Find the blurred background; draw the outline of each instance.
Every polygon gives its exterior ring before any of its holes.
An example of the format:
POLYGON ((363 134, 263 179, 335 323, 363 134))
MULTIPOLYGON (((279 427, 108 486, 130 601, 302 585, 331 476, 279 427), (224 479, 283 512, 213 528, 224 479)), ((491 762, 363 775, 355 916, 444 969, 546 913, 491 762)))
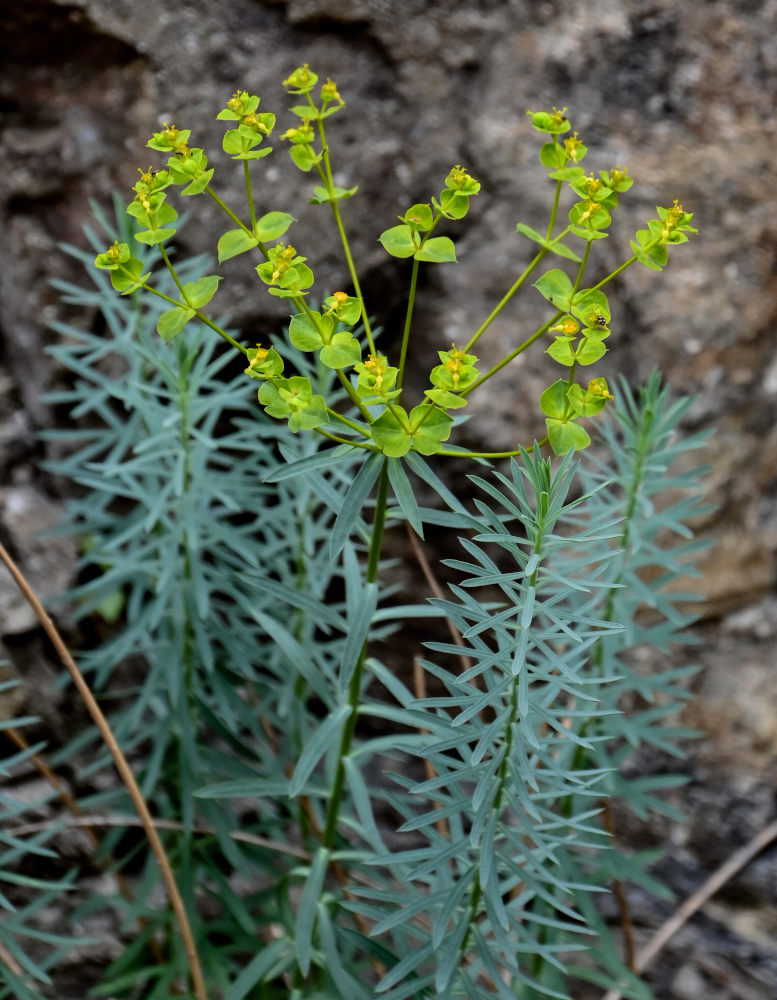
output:
MULTIPOLYGON (((518 220, 542 228, 553 191, 536 159, 540 141, 525 112, 562 106, 588 148, 587 170, 627 165, 636 185, 621 200, 610 239, 595 245, 590 275, 596 281, 629 255, 628 241, 656 208, 679 198, 701 234, 673 251, 661 276, 633 266, 609 294, 613 310, 611 349, 596 374, 624 373, 637 386, 657 366, 676 392, 696 395, 685 427, 715 429, 706 453, 710 514, 696 529, 711 541, 696 588, 704 596, 694 700, 684 721, 706 733, 691 749, 688 785, 673 794, 689 819, 629 832, 636 847, 662 843, 669 851, 661 871, 682 899, 719 863, 774 817, 777 803, 777 592, 777 0, 392 0, 190 0, 185 4, 122 0, 6 0, 0 18, 0 531, 44 595, 65 588, 74 567, 71 543, 35 537, 58 518, 64 498, 39 468, 46 452, 36 434, 63 419, 43 399, 65 376, 43 351, 57 336, 46 325, 56 317, 91 325, 59 303, 51 278, 84 281, 79 265, 59 249, 62 242, 83 246, 91 199, 109 211, 114 189, 128 202, 138 169, 162 162, 144 143, 164 120, 192 130, 192 144, 204 146, 217 170, 213 183, 227 202, 241 203, 242 176, 221 152, 218 112, 237 88, 262 95, 261 110, 279 114, 274 154, 256 167, 261 212, 286 209, 297 217, 291 239, 315 267, 321 295, 348 283, 325 207, 306 205, 312 181, 292 167, 277 135, 292 123, 281 82, 299 63, 336 82, 347 107, 328 127, 337 184, 360 189, 342 208, 371 312, 384 327, 383 350, 397 340, 406 296, 407 263, 387 257, 376 238, 407 206, 438 192, 450 167, 459 162, 483 184, 467 219, 455 228, 459 264, 425 269, 416 312, 417 356, 425 373, 440 350, 467 339, 528 261, 528 244, 514 233, 518 220)), ((777 996, 777 854, 773 847, 747 868, 673 941, 658 963, 654 981, 661 1000, 755 1000, 777 996)), ((536 398, 557 372, 539 349, 495 378, 486 397, 474 395, 467 442, 502 450, 543 431, 536 398)), ((238 257, 218 270, 228 278, 214 303, 252 343, 280 327, 288 314, 238 257)), ((0 578, 0 631, 8 656, 43 691, 51 671, 30 615, 3 574, 0 578)), ((482 359, 491 363, 545 318, 544 302, 533 292, 501 315, 483 340, 482 359)), ((225 223, 203 199, 187 199, 191 217, 181 235, 180 252, 213 250, 225 223)), ((640 941, 672 906, 646 902, 640 914, 640 941)))

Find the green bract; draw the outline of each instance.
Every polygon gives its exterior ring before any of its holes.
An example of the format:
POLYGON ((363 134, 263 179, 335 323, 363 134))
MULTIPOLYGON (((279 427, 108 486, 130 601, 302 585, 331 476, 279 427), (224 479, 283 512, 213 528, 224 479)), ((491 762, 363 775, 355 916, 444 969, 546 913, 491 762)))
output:
POLYGON ((392 256, 403 258, 414 256, 420 245, 420 241, 415 234, 417 230, 408 225, 395 226, 385 231, 380 235, 379 240, 383 246, 392 256))
POLYGON ((167 310, 162 313, 157 322, 157 330, 159 334, 166 343, 172 340, 195 315, 195 309, 184 306, 180 306, 167 310))
POLYGON ((573 285, 566 273, 558 269, 552 269, 544 274, 534 285, 543 297, 547 299, 555 307, 564 312, 570 311, 572 298, 574 293, 573 285))
POLYGON ((409 229, 414 230, 426 231, 432 228, 433 222, 433 213, 430 205, 425 203, 420 203, 410 207, 402 218, 404 223, 409 229))
POLYGON ((360 397, 366 401, 387 401, 394 398, 400 394, 399 390, 394 391, 399 369, 387 364, 387 359, 383 356, 371 355, 366 362, 359 362, 355 365, 355 369, 358 374, 357 391, 360 397))
POLYGON ((311 351, 319 349, 330 340, 332 332, 335 326, 335 320, 330 316, 323 316, 318 312, 312 312, 298 313, 292 317, 289 327, 289 336, 292 344, 301 351, 311 351))
POLYGON ((283 86, 292 94, 305 94, 310 92, 315 86, 318 79, 317 75, 309 70, 308 64, 304 64, 303 66, 298 68, 287 78, 283 82, 283 86))
POLYGON ((360 362, 362 354, 360 344, 350 333, 344 332, 334 333, 330 341, 322 349, 319 356, 322 363, 327 367, 334 369, 341 369, 352 366, 360 362))
POLYGON ((361 300, 355 297, 349 296, 344 293, 340 292, 328 297, 324 300, 324 304, 329 312, 339 321, 348 325, 352 325, 360 318, 362 307, 361 300))
POLYGON ((411 448, 426 456, 438 452, 450 435, 453 421, 444 411, 430 404, 420 404, 412 409, 409 414, 403 408, 392 404, 371 426, 372 438, 386 456, 400 457, 408 453, 411 448))
POLYGON ((564 116, 566 108, 559 111, 554 108, 552 113, 546 112, 526 112, 530 115, 534 128, 541 132, 553 134, 560 134, 569 131, 571 127, 570 123, 564 116))
POLYGON ((201 193, 207 187, 214 172, 214 168, 207 169, 207 158, 201 148, 188 149, 185 145, 167 160, 170 181, 175 185, 186 185, 181 193, 185 195, 192 195, 201 193))
POLYGON ((314 196, 308 200, 312 204, 323 204, 329 202, 334 202, 344 200, 353 196, 358 190, 358 186, 347 189, 333 185, 331 191, 324 187, 318 185, 314 187, 314 196))
POLYGON ((298 375, 290 378, 275 378, 264 383, 258 391, 258 398, 268 415, 278 418, 288 417, 289 426, 292 431, 297 432, 302 429, 313 429, 329 422, 325 401, 321 395, 314 394, 309 379, 298 375))
POLYGON ((218 259, 219 263, 225 261, 257 247, 259 239, 243 229, 233 229, 223 234, 220 238, 217 245, 218 259))
POLYGON ((131 294, 143 287, 151 276, 151 272, 143 273, 143 263, 138 259, 129 257, 121 265, 111 271, 111 285, 123 295, 131 294))
POLYGON ((249 365, 244 372, 253 378, 260 379, 274 378, 282 374, 284 367, 284 362, 275 348, 265 349, 258 345, 257 347, 247 349, 247 357, 249 361, 249 365))

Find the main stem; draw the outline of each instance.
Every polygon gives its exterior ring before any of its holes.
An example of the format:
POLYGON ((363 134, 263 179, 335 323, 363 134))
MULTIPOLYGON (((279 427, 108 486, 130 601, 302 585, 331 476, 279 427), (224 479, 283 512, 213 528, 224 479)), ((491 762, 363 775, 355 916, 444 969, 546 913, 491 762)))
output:
MULTIPOLYGON (((345 782, 345 759, 349 754, 356 726, 361 688, 368 643, 365 640, 350 681, 348 696, 351 711, 346 721, 342 734, 338 757, 338 762, 329 803, 322 843, 325 848, 331 850, 334 845, 345 782)), ((366 578, 368 583, 376 583, 384 531, 388 496, 389 482, 387 460, 384 460, 379 479, 368 560, 366 578)))

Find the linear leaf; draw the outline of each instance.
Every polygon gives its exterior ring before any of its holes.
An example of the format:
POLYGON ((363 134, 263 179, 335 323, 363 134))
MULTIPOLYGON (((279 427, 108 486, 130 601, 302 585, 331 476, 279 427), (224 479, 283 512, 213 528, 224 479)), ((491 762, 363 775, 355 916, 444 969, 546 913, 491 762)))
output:
POLYGON ((313 943, 312 939, 321 892, 329 861, 330 853, 326 848, 319 846, 304 885, 296 919, 295 932, 295 943, 298 963, 303 976, 309 973, 313 943))
POLYGON ((300 794, 316 765, 320 759, 338 739, 343 724, 350 715, 352 710, 350 705, 345 704, 338 707, 331 712, 317 730, 305 747, 299 759, 289 787, 289 797, 295 797, 300 794))
POLYGON ((334 524, 330 541, 330 558, 335 559, 349 538, 355 522, 360 516, 366 500, 373 486, 379 475, 385 459, 383 455, 375 453, 368 457, 354 479, 344 499, 339 513, 334 524))
POLYGON ((389 478, 396 498, 402 511, 418 536, 423 540, 423 525, 419 508, 413 490, 403 466, 401 459, 389 458, 388 463, 389 478))

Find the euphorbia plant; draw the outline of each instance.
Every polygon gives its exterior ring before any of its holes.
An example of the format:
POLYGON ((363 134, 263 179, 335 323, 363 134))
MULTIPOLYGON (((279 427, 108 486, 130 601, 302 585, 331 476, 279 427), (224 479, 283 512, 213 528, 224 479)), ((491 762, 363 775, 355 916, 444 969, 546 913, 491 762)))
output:
MULTIPOLYGON (((265 474, 264 483, 305 483, 298 546, 273 563, 270 580, 253 581, 295 612, 294 627, 264 611, 252 613, 287 658, 292 681, 277 699, 265 698, 262 721, 278 767, 268 774, 268 749, 260 752, 248 776, 198 789, 199 799, 272 796, 297 803, 303 860, 284 870, 278 886, 295 888, 275 910, 265 949, 237 978, 227 997, 270 997, 280 981, 293 997, 370 996, 374 988, 394 1000, 432 996, 564 996, 562 955, 574 949, 580 933, 598 925, 587 900, 600 877, 589 857, 608 843, 595 802, 630 787, 614 779, 623 740, 649 740, 654 718, 614 725, 629 691, 680 698, 674 678, 653 684, 621 676, 613 649, 636 605, 617 597, 628 581, 631 596, 659 531, 681 523, 635 502, 653 489, 644 476, 666 450, 681 411, 662 417, 665 400, 656 381, 621 415, 622 441, 616 478, 628 501, 589 478, 583 497, 570 500, 577 452, 591 443, 584 421, 597 416, 614 396, 604 377, 578 377, 605 354, 613 316, 604 288, 632 263, 661 271, 669 245, 687 240, 692 218, 676 202, 636 233, 628 259, 593 285, 583 284, 594 242, 607 236, 614 210, 633 182, 622 167, 587 174, 581 164, 588 151, 562 111, 530 112, 532 125, 544 138, 539 157, 554 185, 550 216, 544 234, 518 222, 516 232, 534 244, 533 255, 492 310, 463 344, 442 345, 422 399, 408 399, 406 373, 412 360, 413 318, 421 265, 456 263, 454 239, 437 232, 466 218, 481 184, 460 164, 452 167, 438 192, 400 212, 397 223, 374 235, 391 256, 409 261, 409 290, 398 355, 379 351, 340 208, 358 190, 334 184, 327 120, 345 106, 333 81, 322 83, 305 64, 284 80, 297 122, 281 135, 296 168, 315 177, 311 202, 329 206, 348 270, 349 288, 313 298, 315 275, 310 259, 286 237, 295 219, 282 205, 256 205, 251 161, 266 157, 277 119, 246 91, 237 91, 217 117, 228 124, 222 148, 243 166, 247 207, 232 208, 218 195, 204 150, 189 145, 191 131, 166 124, 147 144, 168 157, 162 170, 143 169, 127 213, 141 227, 134 239, 158 251, 167 285, 120 239, 95 260, 122 295, 149 295, 165 302, 156 329, 168 343, 198 319, 243 355, 266 416, 289 424, 281 451, 289 456, 288 433, 312 432, 325 445, 265 474), (372 639, 393 612, 380 602, 384 528, 390 516, 404 518, 421 537, 426 523, 458 531, 467 558, 453 563, 463 582, 440 607, 463 645, 432 643, 447 665, 423 660, 419 667, 448 691, 444 696, 415 697, 374 655, 372 639), (243 344, 205 312, 222 281, 216 273, 184 281, 166 250, 179 216, 167 199, 173 186, 186 196, 207 195, 231 221, 217 243, 219 262, 251 253, 260 288, 290 303, 289 336, 256 346, 243 344), (546 334, 547 355, 564 370, 539 397, 548 432, 543 441, 502 452, 465 450, 452 441, 456 416, 479 388, 546 334), (477 343, 528 280, 550 306, 547 321, 521 338, 486 372, 478 367, 477 343), (479 498, 472 506, 453 495, 427 459, 515 459, 508 473, 475 479, 479 498), (341 565, 343 600, 332 609, 327 589, 307 590, 322 543, 307 544, 306 526, 317 500, 332 513, 324 557, 341 565), (395 750, 424 757, 430 769, 422 783, 397 773, 398 792, 367 787, 366 761, 395 750), (382 796, 423 845, 388 853, 372 808, 382 796), (364 739, 357 725, 365 717, 390 720, 406 735, 364 739), (439 512, 419 506, 409 473, 426 480, 447 509, 439 512), (337 654, 321 657, 315 644, 339 635, 337 654), (549 254, 570 268, 538 271, 549 254), (574 197, 564 222, 560 217, 564 190, 574 197), (371 696, 372 683, 383 685, 384 699, 371 696), (335 485, 324 476, 345 468, 335 485), (541 455, 545 444, 561 461, 541 455)), ((609 981, 643 993, 608 953, 609 981)), ((193 362, 178 339, 182 386, 193 362)), ((193 710, 186 726, 205 725, 193 710)), ((632 797, 644 806, 644 785, 632 797)))

